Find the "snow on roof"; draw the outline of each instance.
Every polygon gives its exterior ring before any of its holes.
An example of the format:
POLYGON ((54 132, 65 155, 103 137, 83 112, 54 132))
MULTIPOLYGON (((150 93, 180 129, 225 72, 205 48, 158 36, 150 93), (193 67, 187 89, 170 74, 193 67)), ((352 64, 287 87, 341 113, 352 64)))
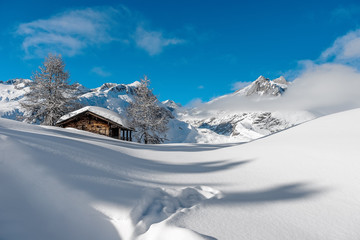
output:
POLYGON ((108 109, 100 107, 94 106, 87 106, 69 113, 61 117, 57 122, 58 123, 65 121, 77 115, 87 111, 91 112, 109 120, 110 120, 125 127, 127 126, 123 123, 125 122, 119 114, 108 109))

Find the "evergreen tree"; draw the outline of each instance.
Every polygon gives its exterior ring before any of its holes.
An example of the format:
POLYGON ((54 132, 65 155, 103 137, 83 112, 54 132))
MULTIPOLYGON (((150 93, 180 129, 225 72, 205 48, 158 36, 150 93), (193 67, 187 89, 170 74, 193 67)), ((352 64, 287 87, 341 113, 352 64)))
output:
POLYGON ((134 100, 127 109, 127 113, 132 126, 132 127, 136 129, 137 133, 135 136, 137 138, 138 142, 142 142, 146 144, 150 143, 154 144, 163 143, 166 137, 165 133, 167 130, 167 124, 169 120, 169 114, 162 108, 157 104, 158 101, 156 97, 148 87, 151 81, 145 75, 143 80, 142 78, 140 85, 136 88, 135 93, 134 100))
POLYGON ((39 71, 37 71, 31 76, 32 81, 29 92, 25 95, 24 99, 21 103, 22 107, 26 109, 24 117, 27 122, 34 123, 39 123, 45 125, 55 125, 57 120, 63 115, 77 108, 77 104, 75 101, 76 97, 74 94, 76 89, 75 85, 70 84, 69 79, 69 72, 65 70, 65 64, 60 55, 49 54, 46 58, 42 66, 39 66, 39 71))

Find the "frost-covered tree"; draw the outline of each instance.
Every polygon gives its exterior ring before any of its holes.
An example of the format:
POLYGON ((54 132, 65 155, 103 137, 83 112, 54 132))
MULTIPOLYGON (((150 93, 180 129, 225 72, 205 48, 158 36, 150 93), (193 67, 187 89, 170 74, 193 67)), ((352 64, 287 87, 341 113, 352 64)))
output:
POLYGON ((161 107, 156 103, 158 102, 157 98, 148 87, 149 87, 150 81, 145 75, 143 80, 142 78, 140 84, 135 90, 134 101, 130 103, 129 107, 127 109, 127 113, 132 127, 136 129, 137 133, 135 136, 137 138, 138 142, 142 142, 146 144, 150 143, 154 144, 163 143, 166 137, 165 133, 167 129, 167 124, 169 120, 169 115, 166 110, 161 107))
POLYGON ((32 82, 30 86, 30 91, 25 95, 24 99, 21 103, 22 107, 26 109, 24 116, 24 118, 27 122, 34 123, 39 123, 45 125, 55 125, 56 121, 63 115, 73 110, 77 107, 76 98, 74 94, 76 86, 69 83, 69 72, 65 70, 65 64, 60 55, 49 54, 46 58, 42 66, 39 66, 39 70, 37 71, 31 76, 32 82))

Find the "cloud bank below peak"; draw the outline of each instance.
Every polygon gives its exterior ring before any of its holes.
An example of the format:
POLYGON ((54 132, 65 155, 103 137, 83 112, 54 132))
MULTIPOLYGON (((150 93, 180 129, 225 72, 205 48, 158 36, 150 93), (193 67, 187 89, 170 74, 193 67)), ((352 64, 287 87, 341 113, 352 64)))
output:
POLYGON ((206 103, 198 104, 194 112, 198 112, 203 115, 212 114, 215 112, 226 112, 231 113, 253 111, 307 111, 311 112, 317 116, 320 116, 346 110, 360 107, 360 94, 358 90, 360 87, 360 72, 352 67, 334 63, 318 64, 308 62, 302 74, 297 78, 293 82, 283 96, 275 98, 257 97, 259 96, 251 97, 233 94, 223 96, 206 103))
MULTIPOLYGON (((331 46, 323 52, 317 60, 305 60, 299 61, 298 69, 290 71, 296 72, 296 76, 291 85, 282 97, 274 98, 269 99, 265 97, 249 97, 233 94, 223 96, 206 103, 201 103, 196 106, 196 110, 202 114, 210 114, 213 112, 223 112, 226 105, 226 112, 263 111, 309 111, 319 116, 360 107, 360 60, 360 28, 337 38, 331 46)), ((237 89, 243 87, 249 83, 240 83, 233 84, 237 89)))
POLYGON ((139 13, 131 11, 124 6, 116 7, 103 7, 79 9, 66 11, 50 17, 46 19, 40 19, 20 24, 16 27, 15 36, 20 38, 22 42, 21 47, 24 52, 26 58, 34 58, 46 56, 50 52, 55 52, 70 57, 81 54, 89 47, 98 46, 112 42, 119 42, 125 45, 135 46, 145 51, 150 55, 160 54, 166 46, 181 44, 186 41, 176 37, 166 37, 168 34, 160 30, 154 30, 149 27, 143 27, 150 25, 148 20, 144 19, 139 13))

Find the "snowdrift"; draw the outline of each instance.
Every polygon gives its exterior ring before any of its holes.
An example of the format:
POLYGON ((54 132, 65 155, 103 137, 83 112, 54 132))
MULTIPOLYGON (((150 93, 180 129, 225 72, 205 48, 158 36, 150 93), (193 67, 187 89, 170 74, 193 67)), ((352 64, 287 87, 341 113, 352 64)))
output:
POLYGON ((360 163, 359 159, 360 109, 349 111, 323 117, 249 143, 212 145, 190 144, 144 145, 125 142, 81 131, 29 125, 11 120, 0 119, 0 239, 158 239, 327 239, 360 239, 360 233, 360 163))

